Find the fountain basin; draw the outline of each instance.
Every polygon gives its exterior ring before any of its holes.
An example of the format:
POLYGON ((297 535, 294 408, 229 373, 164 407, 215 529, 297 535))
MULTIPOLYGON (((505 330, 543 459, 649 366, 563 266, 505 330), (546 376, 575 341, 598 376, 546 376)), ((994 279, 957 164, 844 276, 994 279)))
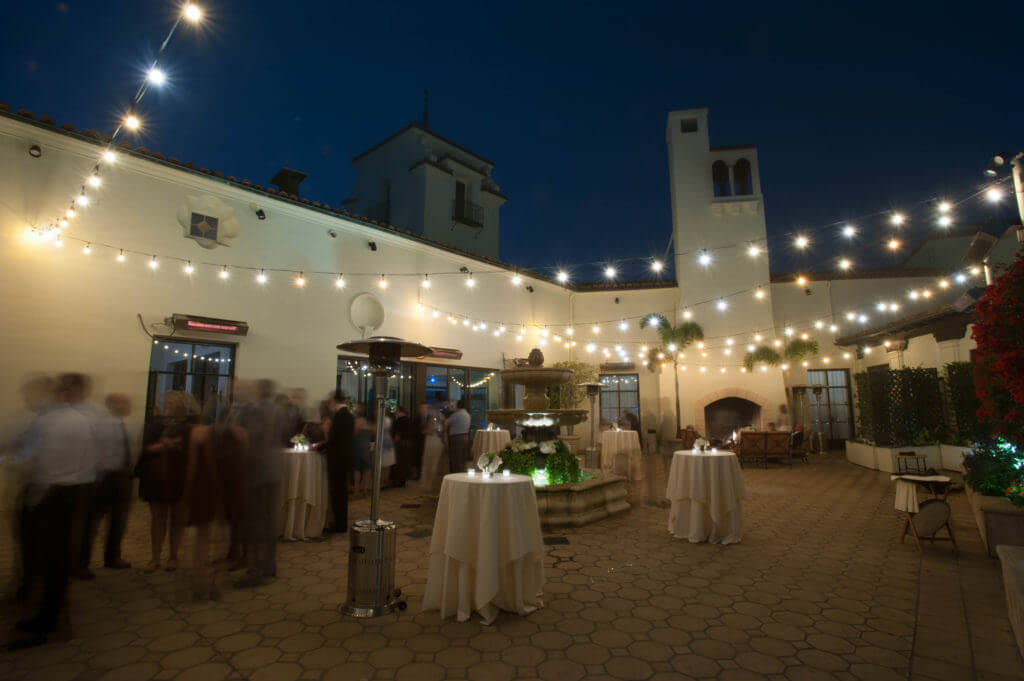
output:
POLYGON ((627 500, 626 478, 619 476, 602 473, 585 473, 585 479, 577 483, 536 487, 536 495, 541 524, 543 528, 576 527, 583 526, 629 510, 631 506, 627 500))

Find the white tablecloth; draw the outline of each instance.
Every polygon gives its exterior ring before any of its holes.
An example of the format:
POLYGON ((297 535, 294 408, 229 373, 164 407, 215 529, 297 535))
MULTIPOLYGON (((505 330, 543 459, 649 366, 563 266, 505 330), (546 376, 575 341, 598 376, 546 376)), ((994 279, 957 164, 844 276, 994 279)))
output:
POLYGON ((740 465, 735 454, 725 451, 698 453, 683 449, 674 453, 669 474, 666 496, 671 502, 668 530, 676 537, 688 539, 692 543, 705 542, 726 544, 739 542, 742 537, 742 500, 746 496, 740 465))
POLYGON ((317 452, 285 449, 283 455, 284 460, 281 495, 283 525, 282 536, 284 540, 299 540, 321 537, 327 514, 329 496, 325 456, 317 452))
POLYGON ((919 501, 917 492, 918 483, 937 482, 947 483, 951 481, 951 477, 940 475, 931 476, 917 475, 892 475, 890 479, 896 481, 895 506, 896 510, 914 513, 919 512, 919 501))
POLYGON ((543 567, 543 543, 534 487, 529 477, 517 475, 506 477, 499 475, 485 480, 479 473, 475 476, 460 473, 444 476, 431 539, 429 568, 422 610, 439 610, 442 618, 455 614, 459 621, 467 621, 475 610, 487 624, 493 622, 500 610, 526 614, 542 606, 541 593, 544 584, 543 567))
POLYGON ((472 456, 474 465, 482 454, 489 453, 499 453, 510 441, 510 434, 508 430, 500 429, 494 430, 477 430, 475 434, 472 446, 472 456))
POLYGON ((631 480, 643 480, 640 440, 636 431, 628 430, 617 431, 613 430, 607 430, 602 433, 601 446, 601 470, 625 476, 631 480))

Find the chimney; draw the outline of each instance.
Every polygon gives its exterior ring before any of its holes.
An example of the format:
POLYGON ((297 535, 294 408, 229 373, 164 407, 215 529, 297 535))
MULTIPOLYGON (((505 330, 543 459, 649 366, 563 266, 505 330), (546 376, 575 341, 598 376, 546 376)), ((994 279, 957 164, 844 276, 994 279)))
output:
POLYGON ((303 180, 308 176, 305 173, 284 167, 271 179, 270 183, 278 188, 278 192, 285 192, 293 196, 299 196, 299 186, 303 180))

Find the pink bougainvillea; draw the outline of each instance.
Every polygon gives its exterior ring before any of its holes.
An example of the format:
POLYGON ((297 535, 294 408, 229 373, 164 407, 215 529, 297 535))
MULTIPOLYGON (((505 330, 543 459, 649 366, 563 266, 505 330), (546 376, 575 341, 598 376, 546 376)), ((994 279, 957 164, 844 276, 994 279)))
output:
POLYGON ((977 320, 973 327, 972 335, 977 344, 975 359, 975 391, 981 403, 977 416, 992 425, 994 431, 1017 445, 1024 444, 1024 260, 1019 253, 1012 267, 993 282, 977 304, 977 320))

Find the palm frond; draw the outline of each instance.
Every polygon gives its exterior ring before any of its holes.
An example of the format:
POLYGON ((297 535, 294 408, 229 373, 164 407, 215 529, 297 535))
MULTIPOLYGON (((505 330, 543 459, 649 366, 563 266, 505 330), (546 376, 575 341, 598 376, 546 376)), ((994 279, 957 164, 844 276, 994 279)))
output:
POLYGON ((753 371, 757 364, 764 364, 772 366, 778 365, 781 361, 781 357, 779 353, 770 347, 762 345, 758 347, 753 351, 747 353, 744 359, 744 364, 748 371, 753 371))
POLYGON ((819 348, 818 342, 814 340, 795 339, 786 345, 784 352, 786 359, 792 361, 798 361, 808 356, 814 355, 818 354, 819 348))
POLYGON ((696 342, 704 339, 704 333, 702 327, 696 322, 689 321, 675 327, 671 328, 672 341, 681 350, 696 342))

